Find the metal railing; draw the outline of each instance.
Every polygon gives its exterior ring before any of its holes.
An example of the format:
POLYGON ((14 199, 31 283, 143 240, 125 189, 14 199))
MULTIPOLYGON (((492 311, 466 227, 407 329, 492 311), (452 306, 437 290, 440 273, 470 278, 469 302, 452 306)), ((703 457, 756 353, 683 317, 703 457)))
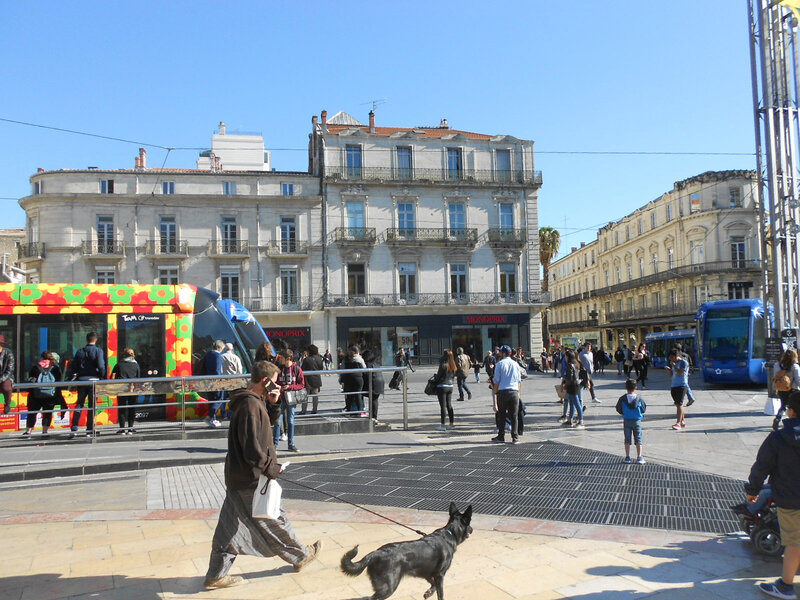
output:
POLYGON ((266 252, 268 256, 277 257, 288 255, 308 255, 309 246, 308 242, 296 240, 274 240, 269 242, 266 247, 266 252))
POLYGON ((145 243, 144 255, 149 256, 159 256, 172 257, 177 256, 188 257, 188 241, 175 238, 149 238, 145 243))
POLYGON ((606 316, 606 323, 618 321, 656 317, 661 317, 687 315, 695 315, 699 306, 697 302, 686 302, 672 305, 671 304, 642 308, 637 308, 620 311, 609 312, 606 316))
POLYGON ((369 227, 336 227, 333 232, 333 240, 337 243, 349 242, 374 244, 377 238, 376 229, 369 227))
MULTIPOLYGON (((99 434, 97 412, 128 407, 116 405, 98 405, 97 399, 105 397, 136 396, 173 396, 177 399, 173 402, 138 404, 132 408, 146 409, 171 407, 179 412, 180 420, 163 422, 180 426, 182 439, 186 439, 186 409, 197 405, 210 406, 221 400, 202 398, 201 393, 228 392, 244 388, 249 384, 250 374, 238 375, 222 375, 179 377, 53 382, 45 386, 66 390, 89 387, 91 391, 84 406, 35 411, 17 410, 19 414, 33 412, 53 414, 63 412, 72 413, 87 413, 86 422, 87 435, 94 441, 99 434)), ((381 367, 358 369, 338 369, 304 372, 308 375, 355 373, 390 372, 400 371, 403 385, 403 429, 408 430, 407 366, 399 367, 381 367)), ((365 410, 336 411, 330 415, 367 412, 370 433, 375 431, 370 402, 365 402, 365 410)), ((20 383, 13 386, 13 393, 20 393, 43 387, 41 383, 20 383)), ((318 398, 331 396, 340 400, 343 392, 315 393, 318 398)), ((351 394, 361 394, 368 392, 372 397, 372 377, 368 377, 368 388, 351 394)), ((309 414, 296 414, 296 419, 311 418, 309 414)), ((312 402, 311 393, 307 402, 312 402)))
POLYGON ((419 305, 423 306, 464 305, 494 305, 547 304, 549 297, 548 293, 508 292, 477 292, 473 293, 441 293, 419 294, 409 293, 354 295, 327 295, 326 307, 362 306, 398 306, 419 305))
POLYGON ((487 232, 487 241, 491 247, 506 247, 510 246, 517 247, 523 246, 527 244, 527 231, 523 229, 490 228, 487 232))
POLYGON ((489 183, 542 185, 542 171, 520 170, 506 170, 502 171, 494 170, 424 168, 364 167, 327 166, 324 173, 326 179, 335 180, 398 181, 473 183, 489 183))
POLYGON ((124 244, 120 241, 115 239, 113 240, 85 240, 81 242, 81 251, 83 255, 90 256, 107 255, 120 256, 124 256, 124 244))
POLYGON ((249 240, 225 239, 220 240, 213 240, 209 242, 209 254, 217 256, 230 256, 234 255, 241 256, 249 256, 249 240))
POLYGON ((268 311, 272 312, 289 311, 308 311, 322 308, 322 299, 305 296, 279 295, 281 296, 272 296, 252 297, 246 300, 244 304, 247 308, 253 311, 268 311))
POLYGON ((598 319, 585 319, 587 320, 582 320, 560 323, 554 323, 548 322, 548 328, 556 330, 578 330, 598 327, 599 323, 598 319))
POLYGON ((476 245, 478 237, 477 229, 415 228, 388 228, 383 234, 383 238, 387 243, 398 244, 432 244, 470 246, 476 245))
POLYGON ((19 245, 19 259, 41 259, 45 257, 45 242, 31 242, 29 243, 23 243, 19 245))

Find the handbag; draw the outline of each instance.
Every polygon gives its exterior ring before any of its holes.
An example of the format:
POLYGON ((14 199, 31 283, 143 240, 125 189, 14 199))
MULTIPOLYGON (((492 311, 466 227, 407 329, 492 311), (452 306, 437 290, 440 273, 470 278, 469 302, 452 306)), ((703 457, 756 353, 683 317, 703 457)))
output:
POLYGON ((437 391, 438 379, 436 375, 433 375, 427 382, 424 391, 425 394, 429 396, 433 396, 437 395, 437 391))
POLYGON ((764 410, 764 414, 770 416, 777 416, 781 406, 781 399, 768 397, 765 404, 764 410))
POLYGON ((266 518, 276 520, 280 515, 280 506, 282 490, 276 479, 270 479, 262 473, 259 477, 258 485, 253 496, 252 507, 251 513, 254 518, 266 518))
POLYGON ((307 389, 303 388, 298 390, 286 390, 284 393, 284 399, 287 406, 291 407, 295 406, 299 403, 301 404, 307 402, 308 398, 307 389))

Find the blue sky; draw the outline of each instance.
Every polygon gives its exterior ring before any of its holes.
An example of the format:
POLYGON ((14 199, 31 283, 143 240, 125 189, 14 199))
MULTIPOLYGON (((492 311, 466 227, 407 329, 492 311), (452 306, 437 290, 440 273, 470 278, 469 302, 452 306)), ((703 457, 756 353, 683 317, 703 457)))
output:
MULTIPOLYGON (((207 147, 219 121, 224 120, 230 131, 262 132, 278 170, 306 170, 305 148, 312 114, 344 110, 366 122, 370 99, 388 99, 377 110, 377 125, 393 126, 437 125, 442 117, 454 128, 492 134, 507 134, 536 141, 536 168, 543 171, 544 185, 540 192, 540 223, 562 230, 564 249, 595 238, 597 227, 619 218, 672 188, 673 182, 710 170, 754 168, 754 156, 682 156, 551 154, 547 152, 753 152, 754 138, 746 5, 745 0, 597 1, 457 2, 148 2, 6 2, 0 30, 5 59, 0 63, 0 117, 172 147, 207 147)), ((24 227, 24 214, 15 200, 29 193, 28 177, 39 168, 132 168, 139 146, 0 122, 0 227, 24 227)), ((194 167, 197 151, 166 152, 149 148, 149 166, 194 167)))

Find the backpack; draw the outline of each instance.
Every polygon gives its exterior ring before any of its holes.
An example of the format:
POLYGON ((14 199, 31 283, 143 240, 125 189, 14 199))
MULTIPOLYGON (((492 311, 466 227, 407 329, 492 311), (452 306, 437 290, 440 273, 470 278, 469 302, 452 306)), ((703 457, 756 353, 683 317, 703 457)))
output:
POLYGON ((786 370, 782 369, 777 372, 773 378, 773 383, 776 390, 784 392, 791 391, 792 387, 791 384, 791 378, 789 374, 786 370))
MULTIPOLYGON (((41 370, 36 379, 36 383, 54 383, 56 381, 51 369, 47 369, 45 370, 41 370)), ((56 391, 55 387, 46 386, 38 388, 38 396, 47 397, 51 398, 55 396, 56 391)))

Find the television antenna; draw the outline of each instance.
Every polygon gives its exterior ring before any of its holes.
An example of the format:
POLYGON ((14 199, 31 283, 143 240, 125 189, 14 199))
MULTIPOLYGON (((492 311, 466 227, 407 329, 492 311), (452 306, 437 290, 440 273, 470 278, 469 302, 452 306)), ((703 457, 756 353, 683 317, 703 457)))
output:
POLYGON ((383 99, 374 100, 366 102, 360 104, 363 105, 372 105, 372 111, 374 112, 378 106, 387 102, 389 100, 384 98, 385 99, 383 99))

